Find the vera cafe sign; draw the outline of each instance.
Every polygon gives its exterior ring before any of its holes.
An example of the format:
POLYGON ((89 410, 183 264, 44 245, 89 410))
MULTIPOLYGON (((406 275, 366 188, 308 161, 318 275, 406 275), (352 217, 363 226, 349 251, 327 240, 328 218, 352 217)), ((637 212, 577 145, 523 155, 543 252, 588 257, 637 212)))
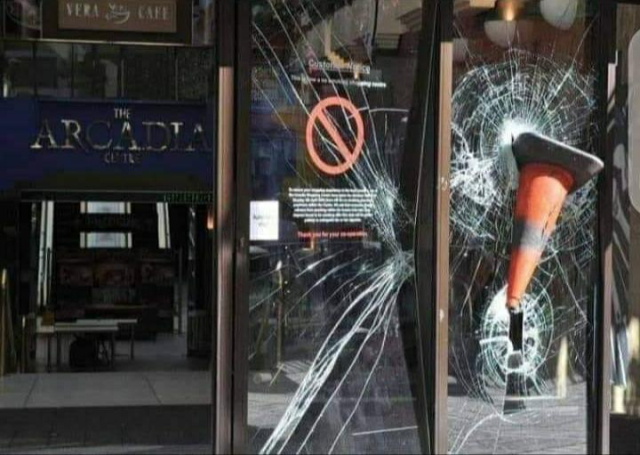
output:
POLYGON ((62 30, 85 30, 153 33, 177 33, 177 0, 59 0, 58 9, 58 27, 62 30))
POLYGON ((117 190, 155 192, 177 191, 204 192, 211 190, 213 182, 213 108, 207 104, 65 101, 22 99, 0 99, 0 191, 22 189, 51 190, 66 189, 106 191, 117 190))
POLYGON ((111 117, 83 119, 47 117, 40 118, 37 134, 30 144, 30 150, 41 151, 68 151, 94 153, 100 154, 105 164, 118 164, 135 165, 140 163, 148 153, 165 153, 169 152, 196 153, 211 152, 210 142, 203 126, 204 119, 192 119, 188 121, 176 117, 159 120, 150 120, 142 113, 136 115, 136 107, 113 106, 110 111, 111 117))

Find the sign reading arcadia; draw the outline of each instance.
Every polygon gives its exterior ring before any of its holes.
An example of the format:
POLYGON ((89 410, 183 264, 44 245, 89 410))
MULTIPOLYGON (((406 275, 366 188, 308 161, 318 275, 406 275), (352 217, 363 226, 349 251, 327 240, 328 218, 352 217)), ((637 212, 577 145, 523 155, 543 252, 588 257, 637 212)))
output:
POLYGON ((186 121, 176 116, 172 119, 149 120, 145 117, 135 115, 135 108, 127 107, 113 107, 111 118, 92 118, 85 121, 78 119, 60 118, 41 117, 38 133, 30 145, 31 150, 70 151, 96 152, 102 154, 104 164, 139 164, 147 152, 203 152, 211 149, 201 119, 186 121))
POLYGON ((13 99, 2 101, 0 124, 4 130, 0 137, 0 148, 4 165, 0 171, 0 192, 21 189, 98 191, 210 192, 213 184, 213 150, 212 111, 203 104, 149 103, 71 102, 13 99), (19 117, 11 113, 20 112, 19 117))

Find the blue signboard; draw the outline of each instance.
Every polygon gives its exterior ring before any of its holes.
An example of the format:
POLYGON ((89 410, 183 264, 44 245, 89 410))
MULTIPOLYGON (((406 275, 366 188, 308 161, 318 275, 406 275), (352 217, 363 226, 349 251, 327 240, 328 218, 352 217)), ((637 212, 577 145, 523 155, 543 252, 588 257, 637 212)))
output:
POLYGON ((0 169, 0 192, 19 190, 59 191, 63 190, 125 192, 211 192, 213 187, 213 110, 204 104, 114 102, 96 102, 20 99, 0 100, 0 152, 2 159, 0 169))

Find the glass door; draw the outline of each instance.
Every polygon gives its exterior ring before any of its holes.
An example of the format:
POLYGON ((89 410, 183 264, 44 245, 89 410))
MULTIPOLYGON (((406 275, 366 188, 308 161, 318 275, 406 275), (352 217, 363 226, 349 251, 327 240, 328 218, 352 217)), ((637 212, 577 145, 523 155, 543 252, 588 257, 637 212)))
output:
POLYGON ((457 35, 454 44, 453 146, 451 168, 449 343, 448 449, 452 453, 588 453, 597 437, 593 422, 598 410, 595 399, 599 389, 595 377, 601 370, 594 352, 609 339, 599 339, 601 297, 598 226, 605 213, 599 213, 597 175, 603 164, 593 155, 600 155, 596 117, 601 115, 599 101, 600 77, 597 34, 599 19, 594 2, 582 0, 552 0, 532 1, 502 0, 495 2, 459 2, 455 20, 457 35), (571 165, 561 160, 572 155, 598 165, 579 182, 571 165), (557 171, 568 178, 559 193, 552 193, 557 171))
POLYGON ((248 337, 246 388, 243 399, 248 404, 246 444, 251 453, 418 453, 428 450, 428 427, 423 421, 424 378, 420 375, 416 334, 419 329, 406 285, 414 281, 413 225, 416 187, 411 188, 406 199, 400 190, 403 180, 420 172, 420 154, 406 155, 408 131, 413 128, 420 142, 421 125, 409 122, 412 105, 425 101, 416 97, 416 88, 428 83, 431 71, 418 72, 418 54, 425 17, 422 0, 297 1, 253 1, 251 39, 253 60, 250 141, 251 196, 250 209, 250 296, 245 327, 248 337))
POLYGON ((80 3, 68 1, 2 1, 2 92, 0 102, 0 208, 0 451, 52 453, 211 453, 212 444, 212 352, 214 328, 214 237, 217 227, 214 214, 216 85, 213 1, 89 1, 80 3))

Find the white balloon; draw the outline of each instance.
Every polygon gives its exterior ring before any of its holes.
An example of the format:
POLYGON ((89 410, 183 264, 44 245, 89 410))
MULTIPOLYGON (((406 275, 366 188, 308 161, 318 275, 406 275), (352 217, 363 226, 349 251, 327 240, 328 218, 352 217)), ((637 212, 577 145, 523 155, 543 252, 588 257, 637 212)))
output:
POLYGON ((577 14, 578 0, 541 0, 540 6, 541 14, 547 22, 557 28, 564 30, 568 30, 574 24, 577 14))

